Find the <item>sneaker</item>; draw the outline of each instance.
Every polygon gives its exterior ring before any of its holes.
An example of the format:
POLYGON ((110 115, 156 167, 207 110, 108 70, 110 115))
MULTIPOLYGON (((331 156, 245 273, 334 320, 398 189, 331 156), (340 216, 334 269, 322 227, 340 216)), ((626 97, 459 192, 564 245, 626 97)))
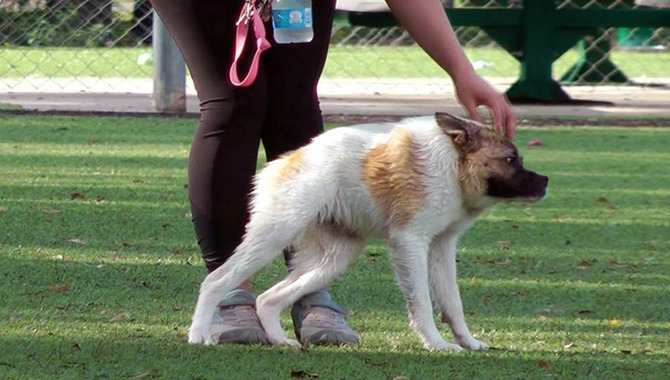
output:
POLYGON ((351 328, 347 326, 343 318, 347 313, 345 309, 333 302, 329 293, 325 291, 317 291, 303 297, 293 305, 291 312, 295 333, 297 338, 304 347, 309 344, 318 345, 354 345, 358 344, 358 339, 355 333, 351 328))
POLYGON ((238 289, 229 292, 217 306, 217 313, 215 313, 211 329, 210 331, 214 340, 216 340, 221 344, 228 344, 232 343, 241 344, 269 344, 265 333, 256 314, 255 303, 255 297, 251 292, 244 290, 238 289))

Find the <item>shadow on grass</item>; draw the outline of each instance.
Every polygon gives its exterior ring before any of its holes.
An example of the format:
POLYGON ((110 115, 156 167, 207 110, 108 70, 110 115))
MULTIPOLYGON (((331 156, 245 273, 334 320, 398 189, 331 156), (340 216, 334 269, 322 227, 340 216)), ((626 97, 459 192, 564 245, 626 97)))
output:
MULTIPOLYGON (((123 315, 123 321, 150 326, 165 326, 182 329, 188 325, 200 282, 205 274, 200 265, 189 266, 187 257, 163 256, 150 263, 117 262, 106 258, 52 260, 46 259, 2 258, 0 273, 9 281, 0 291, 4 301, 0 307, 2 315, 13 318, 22 328, 52 323, 69 324, 104 324, 116 315, 123 315)), ((572 332, 581 331, 595 334, 614 331, 603 321, 614 318, 629 323, 631 328, 643 328, 648 335, 667 335, 670 331, 666 318, 670 313, 670 300, 664 286, 635 286, 527 279, 506 278, 465 279, 460 282, 467 318, 492 329, 505 330, 521 330, 543 328, 549 325, 561 325, 572 332)), ((390 328, 401 334, 407 332, 405 306, 400 292, 392 278, 390 271, 375 278, 369 278, 370 265, 359 263, 342 278, 333 284, 332 293, 351 310, 350 324, 363 330, 390 328), (370 317, 392 319, 397 326, 380 319, 379 326, 367 324, 370 317)), ((277 262, 254 278, 258 289, 264 289, 279 280, 285 272, 282 262, 277 262)), ((389 265, 383 263, 372 263, 376 270, 389 265)))
MULTIPOLYGON (((186 256, 147 255, 121 254, 119 261, 97 251, 104 248, 104 239, 83 247, 71 247, 63 260, 38 256, 57 251, 59 246, 46 247, 43 240, 14 241, 11 253, 0 258, 0 277, 7 279, 0 291, 0 318, 6 322, 0 345, 11 348, 0 359, 0 378, 237 378, 355 378, 386 379, 401 376, 419 379, 448 378, 630 378, 643 371, 650 378, 662 378, 667 371, 667 354, 658 353, 669 333, 670 300, 665 290, 670 269, 664 261, 651 267, 639 266, 638 273, 606 262, 611 252, 627 253, 618 241, 606 241, 596 250, 589 248, 589 254, 598 258, 589 268, 578 269, 580 257, 560 252, 566 247, 563 238, 549 238, 535 232, 550 229, 549 223, 528 222, 503 234, 500 230, 507 223, 487 222, 463 243, 467 250, 461 256, 461 288, 469 325, 495 346, 512 345, 510 349, 481 353, 449 354, 424 352, 407 325, 404 303, 393 278, 384 247, 371 247, 344 277, 333 284, 333 295, 353 312, 347 320, 361 335, 362 346, 350 349, 314 348, 306 352, 287 349, 248 347, 192 347, 185 344, 184 334, 204 272, 199 262, 189 266, 186 256), (513 242, 513 251, 500 250, 495 236, 505 236, 513 242), (578 341, 579 353, 561 349, 565 343, 578 341), (655 281, 641 284, 637 276, 656 274, 655 281), (621 320, 621 328, 614 328, 605 322, 610 319, 621 320), (535 345, 537 341, 548 340, 549 348, 535 345), (599 342, 598 349, 589 349, 591 342, 599 342), (510 263, 499 264, 504 257, 512 258, 510 263)), ((260 290, 278 281, 286 271, 280 260, 255 277, 260 290)), ((574 224, 563 227, 588 238, 611 226, 574 224)), ((108 217, 123 217, 131 213, 156 213, 118 204, 108 217)), ((84 212, 76 218, 79 225, 99 224, 99 213, 84 212)), ((662 228, 645 226, 642 236, 658 236, 662 228)), ((115 234, 113 230, 92 235, 98 239, 115 234)), ((614 235, 626 233, 627 226, 615 226, 614 235)), ((139 245, 156 249, 157 241, 147 241, 139 245)), ((109 225, 124 225, 123 220, 105 219, 109 225)), ((171 238, 173 243, 189 237, 171 238)))
POLYGON ((289 379, 293 378, 320 379, 391 379, 403 377, 409 379, 506 379, 529 378, 589 378, 628 379, 642 376, 647 379, 662 379, 667 373, 667 356, 652 353, 568 352, 555 353, 539 351, 498 350, 486 352, 446 353, 431 353, 418 349, 395 352, 392 347, 379 347, 370 350, 364 346, 356 348, 311 348, 307 350, 250 346, 205 347, 188 345, 172 336, 136 338, 119 336, 111 339, 103 335, 97 339, 77 337, 45 336, 38 339, 29 339, 19 336, 5 336, 0 339, 0 346, 13 347, 0 361, 0 374, 4 373, 5 378, 153 378, 186 379, 289 379))

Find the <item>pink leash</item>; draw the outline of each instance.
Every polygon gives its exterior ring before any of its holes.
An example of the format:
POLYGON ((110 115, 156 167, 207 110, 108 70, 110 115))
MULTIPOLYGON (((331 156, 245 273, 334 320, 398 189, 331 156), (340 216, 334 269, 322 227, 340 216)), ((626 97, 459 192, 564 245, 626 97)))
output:
POLYGON ((232 84, 239 87, 247 87, 251 85, 257 77, 261 53, 271 47, 267 39, 265 38, 266 34, 264 25, 253 3, 254 0, 247 0, 241 11, 237 26, 235 44, 236 43, 234 60, 229 71, 229 78, 232 84), (253 28, 256 39, 256 49, 249 71, 244 79, 241 82, 237 73, 238 62, 243 52, 247 37, 250 20, 253 24, 253 28))

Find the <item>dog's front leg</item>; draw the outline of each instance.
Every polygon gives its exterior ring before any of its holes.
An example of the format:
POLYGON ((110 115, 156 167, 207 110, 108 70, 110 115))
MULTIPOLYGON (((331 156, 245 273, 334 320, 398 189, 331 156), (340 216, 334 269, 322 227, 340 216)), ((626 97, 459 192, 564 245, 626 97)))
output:
POLYGON ((413 236, 396 236, 390 239, 391 255, 393 261, 398 282, 407 302, 410 321, 410 325, 422 339, 425 347, 430 350, 451 350, 458 351, 462 350, 461 346, 447 342, 442 338, 433 318, 428 277, 428 264, 427 259, 429 247, 428 239, 418 239, 413 236))
POLYGON ((489 348, 488 345, 475 339, 470 332, 466 324, 459 290, 457 280, 456 257, 456 250, 457 236, 448 232, 436 238, 431 246, 431 251, 429 257, 429 273, 432 292, 437 304, 441 309, 443 321, 449 325, 454 336, 455 341, 462 347, 475 350, 484 350, 489 348))

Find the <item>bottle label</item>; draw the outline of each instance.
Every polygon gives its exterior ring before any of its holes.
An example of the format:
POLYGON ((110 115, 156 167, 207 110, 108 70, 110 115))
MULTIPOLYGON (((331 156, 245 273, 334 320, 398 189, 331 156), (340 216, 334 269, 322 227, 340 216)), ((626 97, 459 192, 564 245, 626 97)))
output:
POLYGON ((273 27, 276 29, 289 29, 312 28, 312 17, 311 8, 302 8, 300 9, 281 9, 277 10, 273 9, 272 13, 273 27))

